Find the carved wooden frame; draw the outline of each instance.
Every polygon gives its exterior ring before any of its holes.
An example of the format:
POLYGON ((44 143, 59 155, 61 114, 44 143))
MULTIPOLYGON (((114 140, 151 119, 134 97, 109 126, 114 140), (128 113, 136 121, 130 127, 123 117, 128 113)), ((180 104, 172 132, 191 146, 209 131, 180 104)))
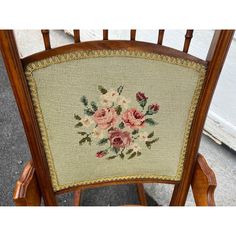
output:
MULTIPOLYGON (((195 198, 199 199, 199 182, 203 181, 205 185, 213 186, 209 180, 213 180, 208 175, 212 171, 205 171, 209 169, 204 163, 202 157, 197 155, 203 127, 212 97, 215 88, 222 68, 231 42, 234 34, 234 30, 216 30, 207 57, 205 61, 187 54, 192 34, 190 30, 187 31, 183 52, 168 47, 162 46, 162 42, 164 33, 162 29, 159 32, 158 44, 154 44, 135 41, 135 30, 131 30, 131 41, 112 40, 108 40, 108 30, 103 31, 104 40, 100 41, 80 43, 79 31, 76 31, 74 44, 64 46, 59 48, 51 49, 48 31, 43 31, 45 46, 46 50, 42 52, 20 59, 14 36, 13 31, 9 30, 0 30, 0 42, 2 53, 23 123, 29 144, 34 165, 31 163, 23 173, 16 187, 14 198, 17 205, 24 204, 38 203, 38 200, 33 201, 27 200, 29 191, 38 199, 39 191, 42 195, 45 205, 57 205, 55 195, 63 192, 79 190, 77 188, 69 188, 58 192, 54 192, 52 186, 47 162, 38 125, 32 103, 23 68, 30 62, 39 60, 60 54, 78 50, 121 49, 134 51, 139 50, 147 52, 154 52, 165 55, 191 60, 207 66, 207 72, 203 87, 191 127, 187 148, 183 174, 181 181, 169 181, 159 180, 154 182, 175 184, 175 186, 170 205, 175 206, 181 206, 185 204, 186 199, 191 182, 195 198), (34 190, 30 187, 33 180, 34 181, 34 188, 41 191, 34 190), (32 178, 32 171, 35 173, 32 178)), ((107 182, 82 186, 80 188, 101 186, 115 184, 135 183, 138 184, 138 190, 141 202, 145 206, 144 193, 141 183, 153 182, 151 179, 138 179, 134 180, 127 180, 107 182)), ((213 199, 212 196, 213 190, 207 190, 207 194, 211 193, 209 199, 213 199)), ((200 200, 196 200, 197 205, 206 203, 200 200)), ((207 201, 207 203, 213 205, 214 201, 207 201)), ((78 203, 78 195, 75 199, 75 203, 78 203)), ((208 188, 213 189, 213 187, 208 188)))

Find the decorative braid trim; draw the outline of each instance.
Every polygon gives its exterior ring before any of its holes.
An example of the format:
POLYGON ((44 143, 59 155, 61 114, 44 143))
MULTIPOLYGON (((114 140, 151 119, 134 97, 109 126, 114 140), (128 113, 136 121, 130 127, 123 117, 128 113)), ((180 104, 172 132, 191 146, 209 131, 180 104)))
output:
POLYGON ((124 180, 147 179, 181 181, 185 157, 192 122, 205 77, 206 70, 205 66, 198 63, 180 58, 177 58, 159 54, 139 51, 117 50, 90 50, 88 51, 78 51, 59 55, 31 63, 26 66, 25 73, 28 83, 34 107, 40 130, 50 172, 51 179, 54 191, 57 191, 71 187, 113 181, 124 180), (37 86, 33 74, 34 71, 40 69, 53 65, 70 61, 89 58, 97 58, 100 57, 126 57, 139 58, 164 62, 189 68, 198 72, 199 76, 192 100, 185 129, 183 144, 181 151, 176 175, 174 176, 146 175, 110 177, 86 181, 80 181, 72 183, 66 185, 62 185, 59 183, 48 140, 48 136, 41 108, 37 91, 37 86))

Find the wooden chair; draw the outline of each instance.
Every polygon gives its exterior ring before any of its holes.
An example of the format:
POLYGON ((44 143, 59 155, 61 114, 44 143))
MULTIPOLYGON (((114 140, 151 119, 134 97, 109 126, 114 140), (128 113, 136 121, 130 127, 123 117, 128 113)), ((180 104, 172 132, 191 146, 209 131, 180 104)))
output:
POLYGON ((136 30, 131 30, 130 41, 109 40, 108 30, 103 30, 103 41, 80 42, 80 30, 74 30, 74 44, 51 49, 49 30, 41 30, 46 50, 20 59, 13 31, 3 29, 0 33, 0 41, 2 53, 24 126, 33 159, 26 166, 16 184, 14 195, 15 205, 40 206, 42 198, 47 206, 57 205, 56 195, 71 191, 75 192, 74 204, 79 206, 80 194, 83 189, 116 184, 136 184, 141 205, 147 205, 142 183, 162 183, 175 185, 170 206, 184 206, 191 185, 197 206, 213 206, 216 183, 214 172, 210 169, 202 155, 197 153, 205 119, 213 93, 234 34, 234 30, 216 30, 205 61, 188 54, 188 50, 194 30, 187 30, 182 52, 162 45, 165 30, 159 30, 157 44, 135 41, 136 30))

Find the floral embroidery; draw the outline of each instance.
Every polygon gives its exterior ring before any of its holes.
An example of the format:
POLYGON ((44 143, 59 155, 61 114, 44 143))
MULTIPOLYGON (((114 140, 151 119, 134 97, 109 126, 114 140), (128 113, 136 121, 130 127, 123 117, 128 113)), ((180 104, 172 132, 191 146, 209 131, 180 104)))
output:
POLYGON ((98 86, 98 90, 101 92, 100 99, 100 106, 98 106, 96 102, 92 101, 90 104, 86 96, 81 96, 81 101, 84 106, 84 112, 85 116, 82 118, 76 114, 74 116, 78 123, 74 126, 79 129, 86 128, 85 130, 77 132, 81 137, 79 144, 81 145, 88 143, 89 145, 96 140, 98 146, 102 148, 95 154, 97 158, 101 158, 106 157, 106 159, 113 159, 117 157, 130 159, 142 155, 142 148, 140 147, 140 143, 144 143, 149 150, 153 144, 159 140, 154 137, 154 130, 150 134, 143 130, 147 126, 154 126, 158 124, 151 116, 157 114, 160 108, 158 104, 154 103, 147 106, 148 98, 143 92, 136 92, 136 100, 141 108, 140 110, 137 108, 129 108, 129 104, 131 100, 121 95, 123 90, 124 86, 120 86, 117 90, 112 89, 108 90, 102 86, 98 86))

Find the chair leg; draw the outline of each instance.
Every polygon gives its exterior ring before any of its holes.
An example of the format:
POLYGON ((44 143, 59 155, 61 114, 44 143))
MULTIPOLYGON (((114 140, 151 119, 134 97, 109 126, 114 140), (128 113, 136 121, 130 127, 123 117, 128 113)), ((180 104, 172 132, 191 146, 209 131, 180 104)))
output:
POLYGON ((143 184, 139 183, 141 184, 136 184, 137 188, 137 190, 139 198, 140 204, 143 206, 147 206, 147 203, 146 196, 143 184))
POLYGON ((76 190, 74 193, 74 200, 73 203, 74 201, 74 206, 80 206, 81 195, 82 189, 78 189, 80 190, 76 190))
POLYGON ((208 165, 204 157, 200 154, 198 154, 197 161, 192 181, 191 185, 196 205, 199 206, 215 206, 214 196, 214 192, 217 185, 215 175, 213 171, 208 165))

